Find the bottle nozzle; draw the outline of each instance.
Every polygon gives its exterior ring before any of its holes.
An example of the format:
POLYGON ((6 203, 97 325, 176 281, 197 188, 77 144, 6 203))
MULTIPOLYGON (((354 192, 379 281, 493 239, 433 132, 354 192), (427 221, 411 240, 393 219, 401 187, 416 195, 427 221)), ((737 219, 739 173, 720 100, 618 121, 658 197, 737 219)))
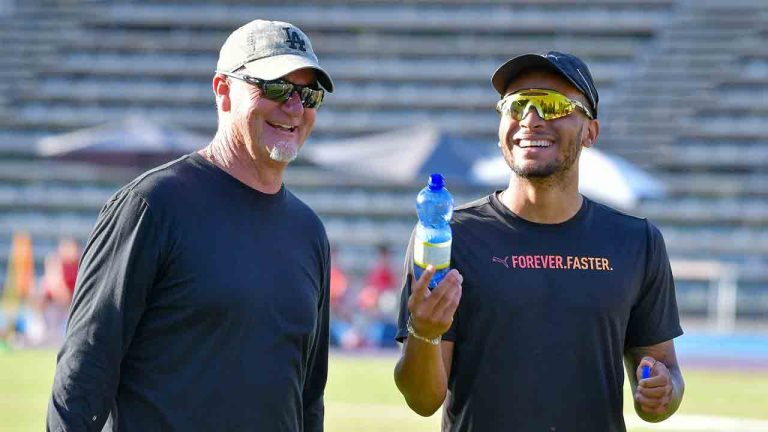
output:
POLYGON ((434 173, 429 176, 429 178, 428 187, 432 190, 438 190, 443 188, 445 183, 442 175, 438 173, 434 173))

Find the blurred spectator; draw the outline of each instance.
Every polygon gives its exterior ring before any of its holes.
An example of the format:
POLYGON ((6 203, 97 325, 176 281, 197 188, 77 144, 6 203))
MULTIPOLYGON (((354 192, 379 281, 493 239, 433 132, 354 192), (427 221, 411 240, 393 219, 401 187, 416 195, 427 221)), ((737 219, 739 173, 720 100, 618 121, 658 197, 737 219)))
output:
POLYGON ((72 239, 63 239, 59 242, 58 249, 45 258, 44 273, 42 283, 42 289, 44 297, 57 304, 68 307, 72 299, 74 292, 80 253, 80 248, 77 242, 72 239))
POLYGON ((385 244, 378 246, 378 255, 373 267, 366 278, 365 284, 358 297, 358 304, 364 311, 375 312, 379 306, 379 300, 382 294, 395 289, 395 274, 392 269, 390 259, 390 253, 389 249, 385 244))
POLYGON ((331 299, 331 344, 346 349, 352 349, 368 347, 394 346, 393 340, 396 329, 395 321, 399 298, 398 281, 399 277, 393 269, 390 258, 391 254, 389 249, 385 244, 377 247, 377 258, 364 278, 352 278, 343 267, 338 257, 338 248, 334 246, 332 250, 330 283, 331 299))
POLYGON ((336 246, 334 246, 331 252, 330 286, 330 305, 332 314, 340 312, 341 304, 348 289, 348 278, 345 271, 338 265, 338 251, 336 246))
POLYGON ((9 260, 0 303, 0 338, 13 345, 26 344, 28 339, 37 340, 42 336, 42 327, 33 310, 29 306, 35 279, 34 268, 34 260, 31 236, 27 233, 22 232, 14 234, 9 255, 9 260))
POLYGON ((392 268, 389 248, 385 245, 379 245, 376 261, 365 279, 365 283, 357 298, 361 314, 358 318, 357 323, 362 330, 368 346, 394 346, 391 340, 396 330, 394 322, 398 303, 398 296, 396 284, 397 278, 392 268))
POLYGON ((347 349, 357 348, 362 345, 362 338, 358 330, 353 325, 354 311, 350 308, 348 303, 349 295, 349 277, 339 264, 338 255, 338 248, 334 246, 331 252, 330 289, 330 332, 331 344, 335 346, 340 346, 347 349))
POLYGON ((16 306, 21 301, 29 297, 34 283, 34 261, 31 236, 25 232, 20 232, 14 234, 9 255, 9 259, 3 292, 2 301, 5 307, 16 306))
POLYGON ((64 238, 59 243, 57 249, 47 256, 44 263, 44 273, 40 285, 40 308, 43 314, 48 338, 52 344, 58 344, 64 334, 67 313, 73 297, 80 255, 80 246, 74 239, 64 238))

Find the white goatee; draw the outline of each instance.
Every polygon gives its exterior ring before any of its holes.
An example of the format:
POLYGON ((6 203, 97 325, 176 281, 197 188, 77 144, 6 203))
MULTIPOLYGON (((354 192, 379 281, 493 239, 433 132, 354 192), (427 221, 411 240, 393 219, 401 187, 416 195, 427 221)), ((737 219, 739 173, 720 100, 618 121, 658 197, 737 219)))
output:
POLYGON ((297 146, 292 143, 288 141, 278 141, 273 147, 270 151, 270 158, 275 161, 282 162, 291 162, 297 158, 298 154, 298 150, 297 146))

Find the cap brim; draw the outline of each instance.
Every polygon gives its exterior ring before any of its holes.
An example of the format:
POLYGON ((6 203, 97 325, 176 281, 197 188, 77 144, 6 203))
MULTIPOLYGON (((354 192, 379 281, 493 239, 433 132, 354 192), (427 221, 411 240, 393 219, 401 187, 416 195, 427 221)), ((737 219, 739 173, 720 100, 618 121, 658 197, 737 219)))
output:
POLYGON ((316 63, 305 57, 289 54, 264 58, 247 63, 244 67, 248 72, 248 74, 260 79, 271 80, 280 78, 297 70, 307 68, 314 69, 317 73, 317 79, 321 86, 328 92, 333 92, 334 86, 330 75, 316 63))
POLYGON ((565 72, 560 69, 546 57, 536 54, 525 54, 509 60, 497 69, 492 76, 492 84, 495 89, 500 95, 504 96, 508 85, 514 78, 526 69, 535 68, 540 68, 549 69, 561 75, 574 85, 578 89, 580 89, 579 84, 573 81, 565 72))

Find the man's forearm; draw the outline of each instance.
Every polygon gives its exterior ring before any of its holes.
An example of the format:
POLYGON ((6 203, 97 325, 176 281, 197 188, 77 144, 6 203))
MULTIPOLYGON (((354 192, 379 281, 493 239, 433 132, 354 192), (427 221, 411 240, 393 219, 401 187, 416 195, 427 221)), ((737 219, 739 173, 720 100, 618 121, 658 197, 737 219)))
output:
POLYGON ((438 410, 444 401, 447 389, 447 375, 442 356, 441 346, 431 344, 414 338, 410 338, 405 341, 402 355, 395 369, 395 381, 400 391, 404 396, 409 406, 417 413, 423 416, 429 416, 438 410))
POLYGON ((66 351, 59 362, 54 379, 52 393, 49 403, 46 422, 48 431, 100 431, 107 420, 117 385, 114 377, 118 375, 115 369, 95 359, 89 361, 73 361, 66 351))

